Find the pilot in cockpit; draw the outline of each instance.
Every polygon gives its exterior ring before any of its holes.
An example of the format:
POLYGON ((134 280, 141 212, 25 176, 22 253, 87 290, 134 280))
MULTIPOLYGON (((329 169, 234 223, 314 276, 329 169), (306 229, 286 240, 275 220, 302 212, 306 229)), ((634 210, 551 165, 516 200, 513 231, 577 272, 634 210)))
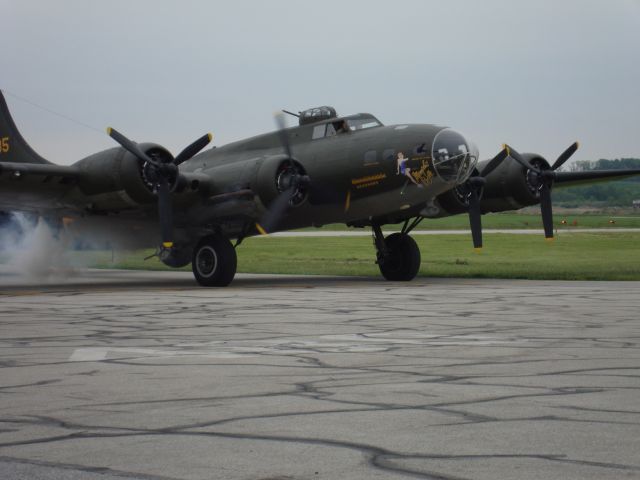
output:
POLYGON ((336 134, 340 134, 349 132, 350 130, 350 128, 346 120, 343 120, 343 121, 339 123, 336 129, 336 134))

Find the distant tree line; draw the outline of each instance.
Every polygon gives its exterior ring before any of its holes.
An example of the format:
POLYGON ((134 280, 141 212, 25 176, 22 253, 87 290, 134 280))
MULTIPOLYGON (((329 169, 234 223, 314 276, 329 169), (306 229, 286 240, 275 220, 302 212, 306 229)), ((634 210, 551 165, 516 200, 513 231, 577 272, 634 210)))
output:
MULTIPOLYGON (((593 184, 588 186, 559 188, 553 190, 553 196, 554 204, 567 207, 593 206, 598 207, 631 207, 634 200, 640 200, 640 176, 627 179, 593 184)), ((564 170, 574 172, 596 170, 615 170, 640 169, 640 158, 622 158, 620 159, 600 159, 596 161, 578 161, 570 163, 564 170)))
POLYGON ((607 159, 600 159, 596 161, 592 161, 588 160, 584 161, 576 161, 568 164, 568 166, 563 170, 575 172, 579 171, 602 170, 638 169, 640 169, 640 158, 622 158, 620 159, 615 159, 611 160, 607 159))

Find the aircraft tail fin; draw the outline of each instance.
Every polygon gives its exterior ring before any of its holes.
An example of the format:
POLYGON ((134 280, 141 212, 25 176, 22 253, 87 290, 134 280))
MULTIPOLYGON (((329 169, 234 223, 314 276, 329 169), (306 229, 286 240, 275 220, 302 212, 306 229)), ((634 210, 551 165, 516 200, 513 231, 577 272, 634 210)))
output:
POLYGON ((2 91, 0 89, 0 162, 24 163, 37 164, 52 164, 42 157, 33 150, 24 139, 18 130, 12 118, 10 113, 2 91))

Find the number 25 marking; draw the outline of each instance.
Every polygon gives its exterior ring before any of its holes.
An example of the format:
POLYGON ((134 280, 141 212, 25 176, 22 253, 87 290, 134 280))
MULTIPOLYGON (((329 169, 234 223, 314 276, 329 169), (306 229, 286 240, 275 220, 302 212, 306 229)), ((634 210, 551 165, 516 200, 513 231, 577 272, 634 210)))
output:
POLYGON ((9 137, 2 137, 0 140, 0 153, 8 153, 10 149, 9 141, 9 137))

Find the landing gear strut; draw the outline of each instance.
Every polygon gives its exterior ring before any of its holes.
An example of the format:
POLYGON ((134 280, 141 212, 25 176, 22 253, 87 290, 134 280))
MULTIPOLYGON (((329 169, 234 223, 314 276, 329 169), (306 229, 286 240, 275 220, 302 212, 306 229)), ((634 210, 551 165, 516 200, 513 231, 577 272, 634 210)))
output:
POLYGON ((202 238, 193 251, 192 268, 195 277, 198 283, 203 286, 214 286, 221 287, 229 285, 235 276, 237 265, 237 258, 235 249, 229 240, 221 236, 213 235, 202 238))
POLYGON ((419 248, 415 241, 408 234, 420 221, 414 221, 408 229, 409 224, 405 222, 405 225, 401 232, 391 234, 385 238, 381 230, 380 225, 374 224, 372 228, 374 235, 374 242, 377 252, 377 263, 384 278, 391 281, 409 281, 416 277, 419 270, 421 260, 419 248))

